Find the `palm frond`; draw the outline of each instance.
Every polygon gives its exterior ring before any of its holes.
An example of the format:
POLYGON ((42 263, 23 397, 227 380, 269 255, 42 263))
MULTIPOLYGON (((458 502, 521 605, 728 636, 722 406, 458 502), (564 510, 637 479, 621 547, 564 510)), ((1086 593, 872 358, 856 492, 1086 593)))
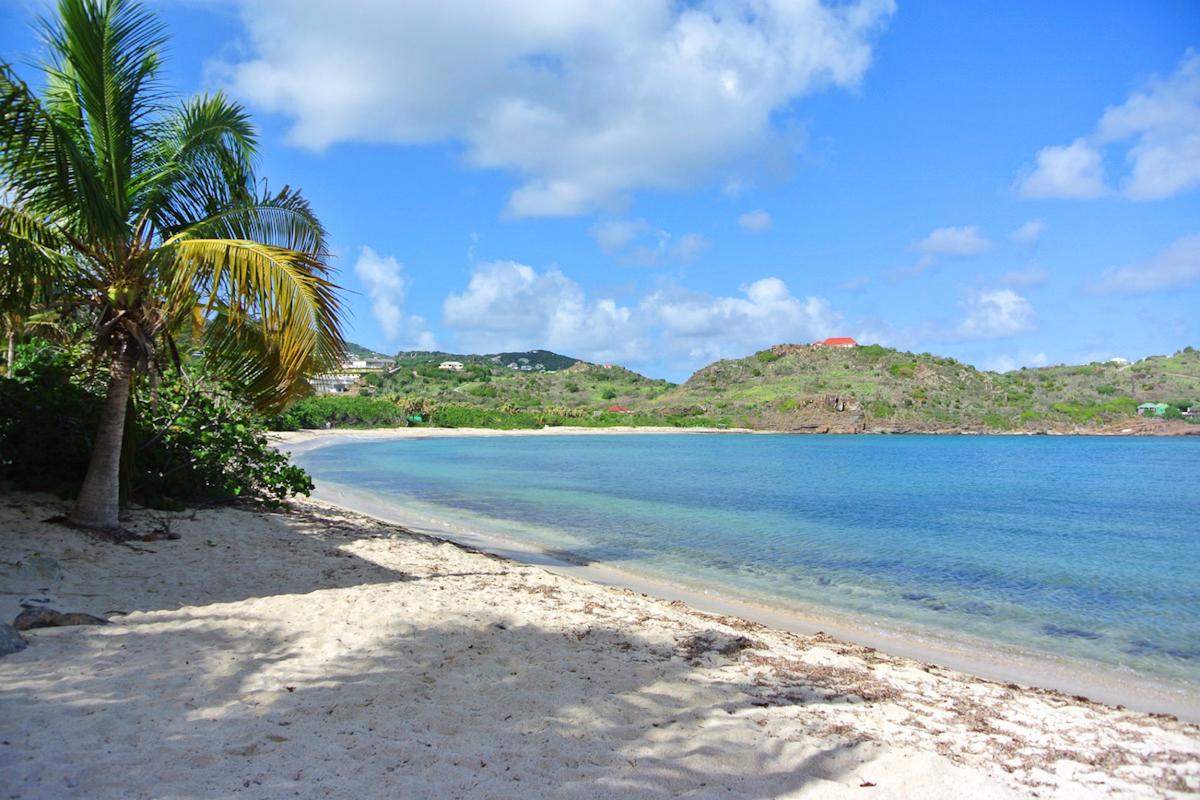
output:
POLYGON ((66 284, 74 282, 78 275, 77 262, 66 249, 66 241, 55 229, 28 213, 16 208, 0 205, 0 308, 25 314, 33 306, 47 303, 66 284))
POLYGON ((306 377, 327 367, 314 360, 302 370, 289 368, 269 331, 256 320, 246 320, 223 306, 212 314, 199 338, 204 354, 204 370, 209 377, 226 383, 259 411, 269 413, 279 411, 295 400, 313 393, 306 377))
POLYGON ((221 93, 191 98, 159 125, 157 147, 148 158, 142 181, 135 187, 138 197, 138 206, 148 210, 157 229, 171 233, 231 206, 246 203, 253 198, 253 165, 257 151, 257 134, 244 109, 221 93))
POLYGON ((289 387, 313 372, 335 364, 344 346, 340 325, 341 310, 337 287, 327 277, 327 268, 314 255, 265 243, 241 239, 197 239, 179 238, 165 245, 159 258, 167 262, 160 265, 163 280, 169 283, 171 314, 176 314, 189 303, 199 298, 207 310, 220 310, 225 327, 236 331, 240 326, 261 328, 266 346, 260 353, 276 388, 273 402, 291 396, 289 387))
POLYGON ((88 145, 97 175, 118 215, 127 218, 132 203, 128 189, 138 160, 152 141, 144 129, 161 111, 161 94, 154 82, 160 66, 159 50, 165 41, 163 25, 147 10, 127 0, 59 0, 56 18, 42 22, 43 35, 51 53, 44 69, 53 87, 54 109, 63 111, 62 124, 73 125, 76 143, 88 145))
POLYGON ((9 191, 21 205, 70 229, 97 240, 109 240, 122 234, 126 222, 107 196, 86 151, 82 149, 70 129, 49 113, 7 63, 0 63, 0 167, 9 191))
POLYGON ((286 187, 276 194, 265 193, 258 201, 233 207, 217 213, 180 231, 168 241, 173 242, 188 239, 213 238, 250 240, 303 253, 321 262, 327 257, 326 233, 307 200, 297 191, 286 187))

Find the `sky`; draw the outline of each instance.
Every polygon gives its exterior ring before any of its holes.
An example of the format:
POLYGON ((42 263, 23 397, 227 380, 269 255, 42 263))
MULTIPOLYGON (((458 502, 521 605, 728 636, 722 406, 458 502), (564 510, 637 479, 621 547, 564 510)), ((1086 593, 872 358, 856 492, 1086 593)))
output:
MULTIPOLYGON (((419 348, 482 353, 539 347, 678 381, 715 359, 744 356, 774 344, 837 336, 956 358, 992 370, 1168 353, 1200 342, 1200 4, 1194 0, 962 3, 874 0, 556 0, 411 0, 161 0, 151 3, 171 31, 165 78, 179 96, 221 89, 248 106, 262 132, 261 176, 303 190, 329 230, 338 282, 347 291, 348 339, 386 353, 419 348)), ((35 84, 40 44, 32 21, 48 7, 43 0, 0 0, 0 54, 35 84)))

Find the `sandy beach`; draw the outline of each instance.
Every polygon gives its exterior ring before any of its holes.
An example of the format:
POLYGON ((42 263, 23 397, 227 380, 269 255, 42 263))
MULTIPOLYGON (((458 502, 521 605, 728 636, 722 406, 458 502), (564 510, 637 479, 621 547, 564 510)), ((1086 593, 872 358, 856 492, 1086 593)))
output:
POLYGON ((103 615, 110 624, 27 630, 28 649, 0 659, 0 774, 5 796, 17 798, 418 797, 1172 797, 1200 791, 1200 728, 1168 717, 1112 708, 1048 691, 993 682, 820 635, 794 634, 512 561, 322 504, 300 501, 288 513, 216 508, 180 514, 134 511, 127 524, 138 532, 169 531, 181 538, 115 547, 45 520, 67 508, 54 497, 9 494, 0 502, 0 618, 14 618, 23 598, 48 598, 57 609, 103 615))

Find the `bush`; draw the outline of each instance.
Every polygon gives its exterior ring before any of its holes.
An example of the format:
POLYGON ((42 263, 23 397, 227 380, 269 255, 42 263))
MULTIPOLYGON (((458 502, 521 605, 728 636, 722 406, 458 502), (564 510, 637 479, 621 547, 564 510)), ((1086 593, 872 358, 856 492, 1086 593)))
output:
POLYGON ((374 427, 393 426, 405 424, 407 415, 404 409, 394 402, 381 398, 339 395, 323 395, 304 398, 296 402, 291 408, 270 420, 268 425, 274 430, 320 429, 329 425, 335 427, 374 427))
POLYGON ((1012 423, 1010 419, 999 414, 984 414, 982 420, 985 425, 990 428, 1000 430, 1008 430, 1012 428, 1012 423))
POLYGON ((780 356, 777 354, 769 350, 757 352, 756 357, 759 362, 765 364, 771 363, 779 360, 780 356))
POLYGON ((877 400, 870 403, 867 408, 869 415, 879 418, 887 418, 892 417, 895 413, 895 409, 892 404, 882 400, 877 400))
POLYGON ((309 475, 268 443, 261 421, 229 396, 219 391, 195 389, 175 381, 159 389, 157 402, 150 402, 143 394, 138 403, 138 443, 134 494, 150 505, 166 505, 171 500, 226 500, 252 498, 275 504, 293 494, 310 494, 314 485, 309 475))
MULTIPOLYGON (((274 503, 296 493, 308 494, 313 487, 310 477, 267 442, 261 421, 227 393, 194 388, 186 391, 181 383, 170 379, 158 387, 153 400, 148 380, 136 380, 124 453, 127 467, 122 474, 122 495, 156 506, 177 506, 180 500, 252 498, 274 503)), ((0 475, 22 489, 76 493, 87 469, 91 445, 100 414, 107 377, 103 370, 82 369, 82 351, 55 349, 37 342, 22 348, 11 377, 0 379, 0 475)))
POLYGON ((36 341, 20 347, 10 376, 0 379, 0 477, 12 481, 18 488, 69 493, 77 489, 85 473, 102 403, 101 392, 106 375, 98 376, 97 385, 89 385, 80 379, 85 373, 76 366, 80 355, 56 350, 36 341))
POLYGON ((467 389, 467 393, 473 396, 480 397, 497 397, 497 389, 493 386, 485 384, 477 384, 471 386, 467 389))
POLYGON ((889 373, 894 377, 901 378, 913 377, 917 365, 914 363, 900 363, 898 364, 891 364, 888 368, 889 373))

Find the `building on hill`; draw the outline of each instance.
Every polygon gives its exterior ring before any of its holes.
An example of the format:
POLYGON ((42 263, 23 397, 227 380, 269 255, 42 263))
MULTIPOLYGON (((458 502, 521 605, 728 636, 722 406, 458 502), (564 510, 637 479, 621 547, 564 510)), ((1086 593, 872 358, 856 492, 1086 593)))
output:
POLYGON ((438 369, 448 371, 464 371, 464 365, 462 362, 454 361, 444 361, 439 364, 438 369))
POLYGON ((1148 402, 1140 404, 1137 408, 1137 412, 1139 416, 1156 416, 1160 417, 1165 416, 1169 409, 1168 403, 1152 403, 1148 402))
POLYGON ((395 365, 393 359, 379 358, 362 358, 360 359, 347 359, 342 361, 340 367, 342 371, 381 371, 389 369, 395 365))
POLYGON ((842 347, 857 347, 858 343, 853 338, 847 337, 831 337, 824 340, 812 343, 815 346, 842 347))
POLYGON ((628 414, 634 413, 629 409, 619 405, 615 405, 607 409, 608 412, 628 414))

